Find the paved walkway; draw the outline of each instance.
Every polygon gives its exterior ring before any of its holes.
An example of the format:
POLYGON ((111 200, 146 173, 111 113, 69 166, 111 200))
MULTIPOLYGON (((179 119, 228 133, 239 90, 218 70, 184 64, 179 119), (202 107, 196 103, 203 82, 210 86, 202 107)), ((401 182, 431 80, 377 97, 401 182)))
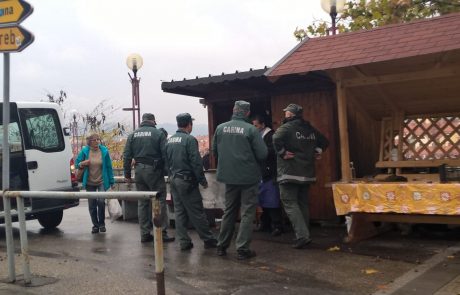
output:
MULTIPOLYGON (((414 232, 404 237, 399 231, 390 231, 377 237, 351 245, 342 243, 346 230, 344 226, 314 225, 312 229, 313 244, 306 250, 292 250, 291 245, 294 235, 292 231, 275 238, 267 233, 255 232, 251 247, 258 252, 256 257, 250 261, 237 261, 234 244, 229 249, 227 257, 218 257, 214 249, 204 249, 202 242, 194 231, 190 231, 195 246, 190 252, 181 252, 177 242, 164 245, 166 271, 165 275, 167 294, 257 295, 261 294, 358 295, 367 295, 379 290, 386 292, 378 294, 455 294, 459 284, 460 246, 459 241, 460 229, 447 235, 430 237, 427 233, 414 232)), ((139 240, 139 228, 137 223, 118 221, 113 223, 107 222, 107 233, 94 235, 90 233, 91 225, 86 202, 81 202, 80 206, 65 211, 63 222, 57 230, 44 231, 36 221, 27 222, 27 226, 33 283, 45 285, 23 288, 19 277, 16 284, 3 283, 7 275, 6 251, 4 227, 0 224, 0 294, 48 295, 53 294, 79 295, 86 294, 155 294, 153 243, 141 244, 139 240)), ((18 224, 14 223, 16 253, 20 254, 18 224)), ((21 256, 16 255, 17 275, 22 273, 21 256)))

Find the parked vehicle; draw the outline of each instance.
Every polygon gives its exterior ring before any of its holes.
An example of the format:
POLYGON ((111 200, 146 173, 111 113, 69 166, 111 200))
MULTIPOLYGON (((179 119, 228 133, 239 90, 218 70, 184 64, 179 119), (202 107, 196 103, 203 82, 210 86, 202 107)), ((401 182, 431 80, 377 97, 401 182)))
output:
MULTIPOLYGON (((70 129, 65 127, 61 109, 57 104, 45 102, 11 102, 10 107, 9 142, 10 156, 10 190, 51 191, 72 191, 77 189, 75 177, 72 173, 73 157, 70 142, 70 129)), ((63 210, 78 205, 79 200, 57 200, 32 198, 34 199, 25 199, 26 219, 37 219, 44 228, 55 228, 61 223, 63 216, 63 210)), ((1 140, 0 165, 2 167, 3 145, 3 102, 0 107, 0 136, 1 140)), ((16 202, 12 199, 12 215, 13 221, 17 221, 16 202)), ((4 223, 4 208, 2 199, 0 203, 0 223, 4 223)))

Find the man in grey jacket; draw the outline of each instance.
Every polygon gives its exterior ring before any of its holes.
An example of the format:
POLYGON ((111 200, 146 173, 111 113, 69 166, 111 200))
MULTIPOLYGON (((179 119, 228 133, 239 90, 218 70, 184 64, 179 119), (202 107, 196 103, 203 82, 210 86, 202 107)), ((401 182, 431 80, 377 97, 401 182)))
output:
POLYGON ((267 148, 258 131, 253 125, 249 123, 250 103, 243 101, 236 101, 233 110, 233 115, 231 120, 218 126, 215 132, 213 140, 213 152, 218 161, 217 172, 217 180, 225 184, 225 208, 218 243, 217 255, 224 256, 231 242, 239 210, 241 206, 241 220, 236 242, 236 247, 239 260, 253 258, 257 254, 250 249, 253 227, 256 212, 258 187, 261 179, 261 173, 259 163, 267 157, 267 148))

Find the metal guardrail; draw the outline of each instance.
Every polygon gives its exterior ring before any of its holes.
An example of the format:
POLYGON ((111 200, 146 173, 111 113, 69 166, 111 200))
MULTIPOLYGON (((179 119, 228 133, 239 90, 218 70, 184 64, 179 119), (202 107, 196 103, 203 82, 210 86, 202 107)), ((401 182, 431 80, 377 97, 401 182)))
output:
POLYGON ((163 245, 161 224, 160 219, 161 209, 159 198, 156 192, 67 192, 45 191, 6 191, 0 193, 3 198, 5 215, 5 228, 7 239, 7 255, 9 275, 9 280, 12 284, 16 281, 16 277, 14 255, 14 242, 12 236, 11 199, 16 197, 17 203, 18 218, 20 226, 20 237, 21 251, 23 258, 23 272, 25 285, 31 284, 30 262, 29 257, 28 244, 24 206, 24 198, 72 199, 120 199, 131 199, 135 200, 144 199, 152 199, 152 208, 154 219, 154 233, 155 267, 157 286, 157 294, 165 294, 164 273, 163 245))

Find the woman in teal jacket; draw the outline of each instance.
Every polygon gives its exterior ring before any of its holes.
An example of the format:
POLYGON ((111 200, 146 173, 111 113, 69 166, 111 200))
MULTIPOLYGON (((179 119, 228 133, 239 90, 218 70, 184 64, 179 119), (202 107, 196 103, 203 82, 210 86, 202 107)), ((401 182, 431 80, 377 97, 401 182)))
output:
MULTIPOLYGON (((107 191, 114 183, 114 178, 113 174, 112 163, 109 152, 106 146, 100 144, 100 138, 98 134, 93 134, 87 137, 87 146, 83 147, 76 160, 76 166, 80 169, 84 169, 82 187, 88 191, 107 191)), ((106 232, 105 221, 105 204, 104 199, 88 199, 88 203, 89 211, 93 225, 91 233, 106 232)))

